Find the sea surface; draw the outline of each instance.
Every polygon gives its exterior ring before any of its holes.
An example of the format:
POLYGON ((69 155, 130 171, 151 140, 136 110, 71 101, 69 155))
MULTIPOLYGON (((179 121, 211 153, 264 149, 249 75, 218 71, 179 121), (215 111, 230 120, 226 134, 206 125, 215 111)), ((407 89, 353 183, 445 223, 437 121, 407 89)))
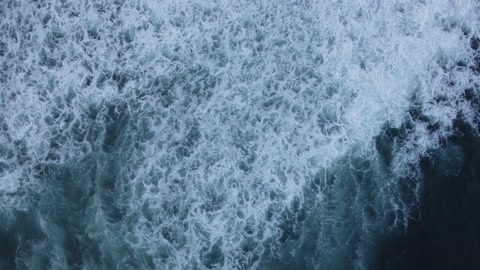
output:
POLYGON ((0 269, 130 269, 415 270, 480 269, 480 1, 470 0, 279 0, 0 0, 0 269))

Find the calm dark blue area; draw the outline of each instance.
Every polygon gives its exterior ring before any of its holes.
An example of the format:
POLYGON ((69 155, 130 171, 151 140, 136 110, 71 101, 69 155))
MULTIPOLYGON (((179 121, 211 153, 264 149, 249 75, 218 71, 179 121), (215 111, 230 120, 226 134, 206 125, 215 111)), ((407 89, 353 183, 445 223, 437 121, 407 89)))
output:
POLYGON ((378 249, 380 256, 377 269, 399 270, 450 269, 480 269, 480 149, 480 139, 470 126, 460 120, 455 122, 456 134, 444 142, 443 147, 431 153, 431 157, 422 159, 421 166, 423 177, 423 201, 420 207, 420 219, 412 220, 405 231, 398 231, 388 236, 378 249))
MULTIPOLYGON (((473 127, 462 120, 462 115, 458 115, 453 127, 455 134, 442 142, 442 147, 430 152, 428 157, 423 158, 420 165, 423 183, 422 202, 418 211, 418 216, 412 219, 405 230, 392 233, 378 246, 379 260, 376 268, 389 270, 418 269, 480 269, 480 139, 477 127, 473 127)), ((473 89, 465 89, 464 96, 476 110, 479 115, 480 99, 473 89)), ((476 56, 475 65, 470 67, 471 71, 478 76, 480 72, 480 56, 476 56)), ((475 51, 480 51, 480 39, 473 37, 470 43, 471 48, 475 51)), ((413 119, 422 121, 422 113, 417 110, 410 110, 413 119)), ((429 126, 433 131, 436 126, 429 126)), ((405 195, 412 191, 407 189, 405 195)))

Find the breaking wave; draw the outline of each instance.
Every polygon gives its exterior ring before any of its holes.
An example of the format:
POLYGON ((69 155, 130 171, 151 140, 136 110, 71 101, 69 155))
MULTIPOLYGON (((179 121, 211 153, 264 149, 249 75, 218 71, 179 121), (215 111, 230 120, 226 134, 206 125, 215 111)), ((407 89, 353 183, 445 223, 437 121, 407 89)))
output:
MULTIPOLYGON (((436 150, 448 147, 450 138, 458 135, 458 120, 477 136, 480 59, 480 4, 476 1, 421 0, 417 1, 324 1, 304 0, 282 1, 241 0, 232 2, 217 0, 160 1, 132 0, 98 1, 6 1, 0 1, 0 214, 0 268, 35 269, 376 269, 379 258, 378 246, 390 233, 407 231, 411 222, 421 219, 425 169, 420 161, 432 158, 436 150)), ((462 163, 462 150, 452 145, 445 154, 453 164, 462 163)), ((460 169, 450 164, 450 173, 460 169)))

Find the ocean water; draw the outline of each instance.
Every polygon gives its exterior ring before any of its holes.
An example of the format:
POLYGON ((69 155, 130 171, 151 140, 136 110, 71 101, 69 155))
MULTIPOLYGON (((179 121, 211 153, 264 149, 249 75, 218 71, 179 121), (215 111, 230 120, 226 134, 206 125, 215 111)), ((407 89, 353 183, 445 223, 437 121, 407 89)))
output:
POLYGON ((108 0, 49 1, 41 0, 0 0, 0 269, 385 269, 480 269, 480 65, 480 2, 472 0, 329 0, 237 0, 108 0))

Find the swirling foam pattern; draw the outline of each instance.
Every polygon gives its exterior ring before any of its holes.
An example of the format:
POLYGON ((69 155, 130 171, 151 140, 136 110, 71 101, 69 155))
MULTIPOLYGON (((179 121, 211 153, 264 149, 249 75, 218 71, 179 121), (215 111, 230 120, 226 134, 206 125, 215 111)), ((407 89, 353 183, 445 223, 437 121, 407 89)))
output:
MULTIPOLYGON (((277 0, 186 0, 182 1, 112 0, 47 1, 1 0, 0 5, 0 189, 0 269, 377 269, 379 257, 378 246, 391 232, 402 233, 421 216, 424 185, 421 161, 445 145, 455 133, 457 120, 476 132, 479 123, 478 102, 480 63, 480 3, 472 0, 357 0, 353 1, 277 0)), ((459 147, 450 146, 447 156, 461 156, 459 147)))

